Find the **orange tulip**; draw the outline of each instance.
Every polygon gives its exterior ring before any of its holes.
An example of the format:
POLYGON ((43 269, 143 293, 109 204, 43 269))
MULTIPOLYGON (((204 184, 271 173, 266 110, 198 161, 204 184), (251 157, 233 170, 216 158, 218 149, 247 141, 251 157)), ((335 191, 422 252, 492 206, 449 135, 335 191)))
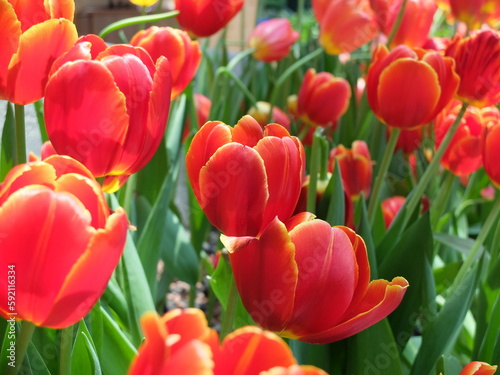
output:
POLYGON ((404 204, 407 198, 400 196, 395 196, 385 199, 381 204, 382 211, 384 219, 385 228, 388 229, 404 204))
POLYGON ((90 310, 103 293, 124 249, 129 222, 122 208, 111 214, 99 185, 85 167, 69 157, 53 156, 43 160, 16 166, 7 175, 0 187, 0 243, 3 255, 0 259, 0 266, 5 270, 11 270, 14 278, 3 277, 0 281, 0 287, 7 291, 9 280, 15 280, 15 305, 8 304, 6 297, 0 301, 0 313, 6 320, 13 317, 31 322, 36 325, 54 328, 64 328, 81 320, 90 310), (100 272, 94 272, 97 264, 100 272))
POLYGON ((207 37, 212 35, 226 26, 229 21, 243 8, 244 0, 175 0, 176 10, 181 11, 177 17, 178 24, 191 35, 195 37, 207 37))
POLYGON ((466 23, 469 29, 477 29, 481 27, 481 25, 486 23, 494 27, 498 26, 500 19, 500 2, 497 0, 449 0, 449 2, 453 16, 459 20, 466 23))
MULTIPOLYGON (((441 160, 441 164, 447 169, 457 176, 467 176, 479 169, 482 165, 482 143, 483 133, 486 126, 500 123, 500 113, 496 107, 487 107, 480 109, 469 106, 466 111, 452 140, 441 160)), ((440 145, 446 134, 459 113, 462 104, 456 99, 452 104, 435 118, 436 148, 440 145)))
MULTIPOLYGON (((267 102, 259 101, 248 111, 248 115, 252 116, 262 127, 265 127, 268 122, 269 117, 269 113, 271 105, 267 102)), ((272 118, 273 122, 278 124, 284 127, 290 132, 290 120, 288 116, 279 108, 277 106, 273 106, 272 113, 272 118)))
POLYGON ((358 48, 374 39, 378 32, 378 28, 375 15, 370 6, 368 0, 313 0, 312 3, 314 14, 320 26, 320 42, 327 53, 337 55, 344 52, 349 52, 358 48))
POLYGON ((302 143, 295 137, 291 137, 286 129, 277 124, 267 125, 263 130, 257 121, 246 114, 234 128, 217 121, 207 122, 194 137, 186 156, 187 173, 195 195, 210 222, 223 233, 232 236, 256 236, 277 216, 284 221, 292 215, 300 193, 305 158, 302 143))
POLYGON ((500 123, 496 121, 487 125, 484 133, 482 146, 483 158, 483 163, 485 170, 489 177, 491 181, 496 187, 500 188, 500 165, 498 161, 498 150, 500 150, 500 123))
POLYGON ((297 365, 293 365, 287 368, 283 367, 275 367, 267 371, 260 373, 260 375, 329 375, 325 371, 313 366, 302 365, 302 366, 297 365))
POLYGON ((316 73, 311 67, 306 73, 297 97, 297 113, 298 117, 314 127, 318 126, 335 128, 338 120, 346 111, 349 105, 349 101, 351 96, 351 90, 349 84, 345 79, 334 77, 332 74, 325 72, 316 73))
POLYGON ((306 212, 295 216, 284 223, 276 217, 265 229, 259 237, 229 237, 222 235, 220 239, 228 250, 235 279, 243 304, 256 323, 283 336, 307 342, 321 344, 337 341, 355 334, 383 319, 399 305, 408 286, 407 280, 398 276, 391 281, 381 280, 370 281, 370 269, 364 240, 348 227, 332 227, 326 222, 318 219, 306 212))
POLYGON ((388 126, 404 129, 408 129, 423 125, 429 122, 445 107, 455 94, 459 83, 459 78, 453 68, 454 64, 452 59, 442 56, 436 51, 413 50, 403 45, 389 52, 385 46, 379 46, 374 53, 367 77, 367 96, 370 106, 377 117, 388 126))
POLYGON ((291 47, 298 39, 300 35, 297 31, 293 30, 289 19, 274 18, 259 23, 252 32, 249 39, 249 46, 256 49, 252 56, 261 61, 268 62, 278 61, 284 58, 289 54, 291 47))
MULTIPOLYGON (((404 44, 410 47, 422 47, 426 41, 433 22, 434 15, 437 9, 437 6, 434 0, 408 0, 404 12, 403 17, 396 33, 391 43, 391 47, 404 44)), ((370 3, 376 14, 380 29, 386 36, 390 35, 397 19, 404 0, 370 0, 370 3)))
POLYGON ((48 135, 55 149, 59 154, 71 156, 83 163, 96 177, 105 177, 103 189, 107 192, 114 192, 125 182, 129 175, 135 173, 145 166, 154 154, 161 141, 166 127, 170 101, 171 78, 168 60, 161 56, 154 65, 149 55, 141 48, 128 45, 114 45, 108 48, 101 38, 91 35, 81 39, 73 48, 54 63, 51 76, 47 85, 45 101, 45 118, 48 135))
POLYGON ((488 364, 484 362, 475 361, 466 365, 460 373, 459 375, 493 375, 496 371, 498 366, 494 365, 494 366, 488 364))
POLYGON ((172 77, 172 88, 171 99, 178 97, 191 81, 195 75, 201 61, 202 53, 198 42, 191 40, 187 33, 181 30, 168 27, 162 27, 152 26, 146 30, 142 30, 135 34, 130 41, 131 45, 144 48, 150 55, 155 63, 161 55, 169 59, 172 77))
POLYGON ((372 162, 369 150, 365 141, 353 141, 351 149, 347 149, 342 144, 331 150, 329 166, 330 172, 333 172, 336 158, 339 165, 344 189, 354 202, 362 192, 365 198, 369 197, 371 189, 372 177, 372 162))
POLYGON ((40 0, 24 1, 0 0, 0 37, 2 41, 2 46, 0 50, 0 99, 8 100, 17 104, 27 104, 35 102, 43 97, 51 64, 58 57, 72 47, 78 37, 75 25, 72 23, 74 11, 74 0, 58 0, 44 1, 40 0))
POLYGON ((486 30, 477 33, 472 36, 465 38, 456 37, 453 42, 446 50, 446 55, 454 58, 456 63, 456 71, 460 77, 460 84, 457 94, 460 99, 476 107, 481 108, 487 106, 492 106, 498 103, 500 99, 500 36, 495 32, 491 30, 486 30))

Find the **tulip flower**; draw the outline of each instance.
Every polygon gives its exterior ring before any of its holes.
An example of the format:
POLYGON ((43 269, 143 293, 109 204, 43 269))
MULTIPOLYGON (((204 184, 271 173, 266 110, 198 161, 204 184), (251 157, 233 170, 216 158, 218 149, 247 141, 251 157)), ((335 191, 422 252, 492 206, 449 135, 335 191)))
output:
POLYGON ((500 125, 498 121, 496 123, 488 124, 486 127, 483 138, 482 150, 483 156, 483 162, 485 170, 491 181, 497 188, 500 188, 500 165, 498 161, 498 150, 500 150, 500 125))
POLYGON ((372 164, 373 164, 367 144, 363 141, 353 141, 351 149, 347 149, 342 144, 331 150, 329 166, 330 172, 333 172, 335 165, 335 158, 340 166, 340 170, 343 186, 346 192, 354 202, 358 199, 360 194, 363 193, 365 198, 369 197, 371 189, 372 177, 372 164))
POLYGON ((457 96, 462 100, 476 107, 480 108, 497 104, 500 99, 500 36, 495 32, 491 30, 485 30, 466 38, 462 38, 456 37, 450 46, 446 49, 446 55, 453 57, 456 63, 456 71, 460 78, 460 85, 458 89, 457 96))
POLYGON ((152 26, 146 30, 142 30, 135 34, 130 41, 131 45, 144 48, 150 55, 155 63, 161 55, 165 57, 169 60, 172 77, 172 88, 171 99, 178 97, 191 81, 195 75, 201 61, 202 53, 198 42, 191 40, 187 33, 181 30, 168 27, 162 27, 152 26))
POLYGON ((297 116, 313 127, 319 126, 324 127, 328 126, 335 128, 338 120, 346 111, 348 107, 351 94, 351 90, 349 84, 345 79, 336 77, 327 72, 316 73, 312 68, 306 72, 297 97, 297 116))
POLYGON ((407 280, 398 276, 390 282, 382 279, 370 281, 370 269, 364 240, 348 227, 331 227, 327 222, 317 219, 306 211, 283 222, 276 218, 267 226, 259 237, 233 237, 221 236, 221 241, 228 250, 236 283, 244 306, 256 323, 282 336, 311 343, 322 344, 337 341, 355 334, 383 319, 399 305, 408 286, 407 280))
POLYGON ((207 37, 214 34, 226 26, 229 22, 243 7, 244 0, 175 0, 175 8, 180 12, 177 18, 179 25, 192 36, 197 37, 207 37))
MULTIPOLYGON (((248 115, 252 116, 262 127, 265 127, 268 122, 269 116, 269 112, 271 109, 271 105, 267 102, 259 101, 248 111, 248 115)), ((284 127, 290 132, 290 120, 288 116, 279 108, 277 106, 273 106, 272 111, 272 121, 284 127)))
POLYGON ((253 55, 257 60, 268 62, 278 61, 284 58, 289 54, 291 47, 298 39, 300 35, 297 31, 293 30, 290 22, 288 19, 274 18, 259 23, 252 32, 249 39, 249 46, 256 49, 253 55))
POLYGON ((297 365, 293 365, 287 368, 279 366, 280 367, 275 367, 267 371, 259 373, 261 375, 329 375, 325 371, 313 366, 303 365, 301 366, 297 365))
MULTIPOLYGON (((14 270, 16 298, 14 311, 5 298, 0 301, 0 315, 7 319, 13 316, 8 313, 16 312, 15 318, 29 321, 38 326, 54 328, 63 328, 76 323, 86 315, 103 293, 124 249, 128 226, 128 222, 125 212, 120 208, 111 213, 98 183, 84 166, 69 157, 53 156, 44 160, 16 166, 8 173, 0 188, 0 243, 3 255, 0 259, 0 266, 5 270, 14 270)), ((9 280, 5 277, 0 280, 0 287, 7 291, 9 280)))
MULTIPOLYGON (((457 176, 467 176, 479 169, 482 165, 482 140, 485 127, 489 124, 500 123, 500 113, 496 107, 487 107, 480 109, 469 106, 466 111, 452 140, 441 160, 441 164, 447 169, 457 176)), ((439 114, 435 119, 436 147, 440 145, 446 134, 459 113, 461 104, 457 99, 453 104, 439 114)))
MULTIPOLYGON (((401 44, 405 44, 409 47, 422 47, 427 40, 433 21, 437 6, 435 0, 408 0, 403 15, 401 22, 395 35, 391 43, 391 48, 401 44)), ((375 12, 380 29, 386 36, 390 35, 394 27, 404 0, 370 0, 370 4, 375 12)))
POLYGON ((8 100, 17 104, 27 104, 35 102, 43 97, 51 64, 54 60, 73 46, 78 37, 75 25, 72 23, 74 11, 74 0, 64 0, 44 1, 40 0, 24 1, 16 1, 0 0, 0 37, 2 41, 2 46, 0 50, 0 99, 8 100))
POLYGON ((384 219, 385 228, 388 229, 404 204, 407 198, 400 196, 394 196, 386 199, 381 203, 381 207, 384 219))
MULTIPOLYGON (((207 97, 198 93, 193 94, 194 99, 194 103, 197 116, 197 125, 198 123, 197 129, 200 129, 208 120, 211 108, 211 100, 207 97)), ((190 133, 190 127, 191 127, 189 117, 184 125, 183 142, 186 140, 190 133)))
POLYGON ((449 3, 453 16, 460 21, 465 22, 469 29, 477 29, 481 27, 481 25, 486 23, 494 27, 498 26, 500 19, 500 12, 498 0, 449 0, 449 3))
POLYGON ((368 0, 313 0, 312 3, 314 14, 320 26, 320 42, 327 53, 335 55, 345 52, 349 52, 354 50, 369 42, 375 38, 378 32, 378 27, 375 14, 370 7, 368 0))
POLYGON ((305 160, 303 146, 296 137, 291 137, 286 129, 277 124, 269 124, 263 129, 255 119, 246 114, 234 128, 218 121, 207 122, 194 137, 186 156, 187 173, 195 195, 210 222, 220 231, 231 236, 256 236, 277 216, 283 220, 288 219, 292 214, 300 194, 305 160))
POLYGON ((483 362, 475 361, 466 365, 462 370, 459 375, 493 375, 496 371, 498 366, 494 365, 493 366, 488 364, 488 363, 483 362))
POLYGON ((459 83, 459 78, 453 69, 454 65, 453 60, 447 57, 443 57, 436 51, 413 50, 403 45, 389 52, 385 46, 380 46, 375 50, 372 61, 367 74, 367 97, 372 110, 379 119, 389 126, 404 129, 409 129, 424 125, 432 120, 445 107, 455 94, 459 83))
POLYGON ((161 141, 166 127, 170 102, 171 80, 169 64, 167 58, 159 57, 155 65, 144 49, 127 45, 115 45, 108 48, 102 39, 93 35, 82 37, 74 47, 54 63, 51 76, 47 85, 44 103, 47 132, 56 151, 62 155, 68 155, 80 161, 97 177, 105 177, 103 188, 106 192, 116 191, 131 174, 135 173, 145 166, 154 154, 161 141))

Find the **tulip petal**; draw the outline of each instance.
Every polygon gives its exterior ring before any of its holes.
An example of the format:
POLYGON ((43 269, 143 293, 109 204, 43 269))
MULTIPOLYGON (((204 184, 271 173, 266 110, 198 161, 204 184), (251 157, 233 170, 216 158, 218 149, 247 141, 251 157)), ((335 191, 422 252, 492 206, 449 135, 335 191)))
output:
POLYGON ((252 117, 248 115, 244 115, 237 123, 232 130, 232 136, 233 142, 237 142, 246 146, 252 147, 256 146, 259 141, 263 138, 263 130, 259 123, 252 117))
POLYGON ((103 176, 113 172, 114 159, 119 155, 124 143, 129 121, 124 96, 117 87, 111 74, 99 61, 79 61, 65 64, 52 76, 46 88, 45 107, 45 115, 47 131, 55 149, 59 154, 71 156, 81 162, 96 176, 103 176), (86 114, 85 118, 82 113, 86 114))
POLYGON ((73 21, 75 10, 75 4, 74 0, 48 0, 49 11, 52 18, 65 18, 71 21, 73 21))
MULTIPOLYGON (((28 320, 38 325, 43 324, 54 307, 54 301, 70 270, 87 248, 94 231, 90 224, 91 218, 84 206, 68 193, 56 193, 47 188, 36 186, 23 188, 13 193, 0 208, 0 233, 8 234, 2 241, 2 248, 7 256, 2 258, 2 267, 7 270, 7 264, 16 264, 16 289, 18 293, 16 300, 16 308, 19 318, 28 320)), ((6 290, 6 277, 0 284, 6 290)), ((3 305, 0 310, 7 310, 3 305)))
POLYGON ((47 164, 52 165, 55 171, 57 178, 65 174, 70 173, 75 173, 94 180, 94 177, 90 171, 82 164, 76 160, 67 156, 59 155, 55 154, 42 161, 47 164))
POLYGON ((20 36, 18 52, 13 56, 9 66, 9 71, 7 81, 7 95, 9 100, 17 104, 27 104, 35 102, 44 96, 44 92, 51 66, 55 59, 68 50, 73 46, 77 39, 77 33, 75 25, 66 19, 49 20, 33 26, 20 36))
POLYGON ((64 328, 83 318, 91 309, 103 293, 113 272, 116 267, 123 252, 127 236, 128 222, 125 211, 119 208, 115 213, 109 216, 105 228, 97 230, 85 250, 74 264, 59 292, 52 309, 53 313, 43 322, 43 326, 55 328, 64 328), (97 264, 100 272, 91 272, 97 264))
POLYGON ((230 253, 230 258, 237 286, 244 305, 254 321, 267 329, 278 332, 283 330, 290 318, 294 304, 295 290, 297 284, 298 270, 295 260, 295 247, 291 241, 285 226, 281 221, 275 218, 263 232, 260 238, 232 237, 221 236, 221 240, 230 253))
POLYGON ((229 236, 236 236, 247 235, 254 236, 258 234, 262 225, 262 218, 268 198, 267 183, 267 177, 263 161, 259 154, 252 148, 236 143, 229 143, 219 148, 212 156, 205 166, 201 168, 199 178, 200 204, 211 223, 229 236))
POLYGON ((12 57, 17 50, 21 33, 21 24, 18 20, 15 12, 10 3, 6 0, 0 0, 0 35, 2 38, 2 47, 0 53, 0 99, 6 99, 6 90, 8 67, 12 57))
POLYGON ((405 293, 409 283, 402 277, 396 277, 390 282, 383 280, 376 280, 371 282, 362 303, 356 311, 348 311, 343 322, 332 328, 319 333, 300 337, 301 341, 319 344, 328 343, 341 340, 357 333, 376 323, 394 311, 400 303, 405 293))
POLYGON ((494 365, 494 366, 488 364, 488 363, 476 361, 473 361, 466 365, 462 370, 459 375, 493 375, 496 371, 498 366, 494 365))
POLYGON ((214 373, 218 375, 234 375, 257 374, 270 368, 277 366, 282 366, 287 367, 296 363, 291 350, 283 340, 274 334, 264 331, 256 326, 247 326, 236 330, 230 334, 223 340, 220 360, 217 361, 214 373))
POLYGON ((17 17, 21 23, 23 33, 31 27, 37 24, 41 23, 50 19, 51 18, 49 11, 46 7, 45 1, 17 0, 15 1, 10 1, 15 11, 17 17))
POLYGON ((160 370, 156 369, 157 370, 151 374, 186 374, 209 375, 213 375, 214 362, 212 359, 212 353, 208 345, 198 340, 191 340, 176 351, 172 353, 169 359, 160 370))
POLYGON ((290 236, 296 248, 295 260, 298 266, 298 281, 296 292, 294 311, 291 319, 292 325, 288 327, 285 336, 300 337, 316 332, 321 332, 335 325, 350 305, 358 280, 358 269, 352 245, 347 235, 341 230, 337 228, 331 228, 327 222, 320 220, 312 220, 297 226, 290 232, 290 236), (311 319, 311 306, 315 306, 315 318, 311 319))
POLYGON ((425 124, 434 112, 439 100, 441 93, 437 74, 427 63, 405 58, 402 58, 389 64, 381 74, 377 94, 379 98, 383 98, 385 105, 379 105, 379 116, 384 122, 390 126, 401 128, 409 128, 425 124), (399 103, 397 106, 392 103, 399 103))
POLYGON ((314 366, 304 365, 301 366, 297 365, 293 365, 287 368, 279 366, 278 367, 274 367, 264 372, 262 372, 258 375, 329 375, 324 371, 314 366))

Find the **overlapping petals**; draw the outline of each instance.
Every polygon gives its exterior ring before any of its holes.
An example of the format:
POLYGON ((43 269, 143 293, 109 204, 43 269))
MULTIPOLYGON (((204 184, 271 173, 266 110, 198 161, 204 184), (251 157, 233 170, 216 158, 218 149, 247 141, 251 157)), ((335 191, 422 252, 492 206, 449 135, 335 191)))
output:
POLYGON ((242 118, 234 128, 220 122, 207 122, 194 137, 186 157, 187 172, 195 195, 210 222, 223 233, 232 236, 258 235, 263 228, 277 216, 285 220, 292 215, 300 193, 303 173, 304 154, 303 147, 298 139, 290 136, 287 130, 278 124, 269 124, 263 129, 256 120, 247 115, 242 118))
MULTIPOLYGON (((62 328, 74 324, 87 314, 102 294, 121 255, 125 244, 128 222, 125 212, 121 208, 111 214, 99 185, 85 167, 69 157, 51 156, 45 160, 16 166, 6 177, 5 181, 0 185, 0 232, 4 235, 0 240, 3 253, 0 263, 4 269, 13 264, 16 268, 16 310, 18 318, 32 322, 37 325, 55 328, 62 328), (94 273, 94 267, 99 264, 99 273, 94 273)), ((0 314, 7 318, 7 300, 0 303, 0 314)), ((6 277, 0 284, 7 290, 6 277)))
POLYGON ((105 191, 110 192, 116 191, 126 180, 129 176, 144 167, 154 154, 161 141, 167 122, 170 101, 171 79, 169 63, 166 58, 160 56, 155 65, 148 54, 142 48, 125 45, 115 45, 108 48, 102 40, 96 36, 88 36, 81 39, 70 51, 55 62, 47 88, 44 104, 47 131, 55 149, 59 154, 71 156, 83 163, 97 177, 105 177, 104 184, 105 191))
POLYGON ((459 375, 493 375, 496 371, 498 366, 494 365, 493 366, 488 364, 488 363, 477 361, 473 361, 466 365, 462 370, 459 375))
POLYGON ((333 227, 307 213, 300 213, 284 223, 277 219, 273 220, 259 237, 233 237, 221 236, 221 240, 229 252, 235 278, 244 306, 258 324, 283 336, 313 343, 326 343, 340 340, 357 333, 384 318, 398 306, 408 286, 407 281, 401 277, 394 278, 391 282, 384 280, 370 281, 370 270, 364 241, 347 227, 333 227))

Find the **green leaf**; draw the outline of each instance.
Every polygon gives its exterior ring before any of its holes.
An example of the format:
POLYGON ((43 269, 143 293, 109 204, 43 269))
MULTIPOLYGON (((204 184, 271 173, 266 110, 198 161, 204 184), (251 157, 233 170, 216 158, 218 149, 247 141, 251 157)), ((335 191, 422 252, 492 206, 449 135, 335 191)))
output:
POLYGON ((499 290, 491 312, 490 317, 480 348, 478 358, 488 363, 492 363, 493 360, 495 344, 500 340, 500 292, 499 290))
POLYGON ((403 375, 401 364, 400 355, 400 348, 396 343, 387 319, 384 319, 363 331, 348 339, 347 361, 348 367, 347 374, 364 374, 371 373, 397 375, 403 375))
MULTIPOLYGON (((216 269, 210 278, 210 284, 213 291, 224 309, 226 309, 229 296, 230 285, 230 281, 232 277, 232 271, 228 262, 223 255, 221 256, 216 269)), ((247 325, 255 325, 253 320, 245 309, 241 301, 239 295, 236 310, 234 322, 234 329, 247 325)))
MULTIPOLYGON (((295 340, 289 340, 289 345, 293 353, 299 364, 316 366, 332 374, 331 370, 332 362, 340 362, 342 361, 337 361, 340 354, 345 354, 340 351, 335 351, 333 356, 331 352, 331 344, 323 345, 316 345, 295 340)), ((336 346, 344 344, 342 342, 332 344, 336 346)))
POLYGON ((474 244, 474 240, 467 238, 463 238, 449 234, 445 233, 434 233, 434 239, 439 242, 443 244, 453 248, 458 251, 464 254, 469 254, 470 250, 474 244))
POLYGON ((378 268, 375 249, 374 241, 372 235, 372 231, 368 220, 366 202, 364 199, 360 199, 358 205, 360 212, 360 219, 359 224, 357 228, 357 234, 361 236, 366 244, 368 257, 370 266, 371 279, 378 279, 378 268))
POLYGON ((436 374, 449 375, 459 375, 463 367, 456 357, 455 357, 451 355, 444 355, 438 361, 436 374))
POLYGON ((435 318, 429 321, 425 330, 422 336, 422 344, 411 371, 411 375, 419 375, 428 374, 431 372, 440 356, 450 350, 462 328, 463 321, 468 310, 478 282, 478 268, 477 264, 471 268, 461 284, 454 293, 447 298, 445 304, 435 318))
POLYGON ((155 22, 163 20, 177 16, 180 13, 177 11, 168 12, 150 15, 133 17, 127 18, 113 23, 104 28, 98 35, 102 38, 111 32, 128 26, 147 23, 150 22, 155 22))
POLYGON ((13 107, 11 103, 7 103, 7 108, 0 146, 0 181, 3 181, 8 172, 11 170, 14 164, 15 152, 15 125, 14 112, 13 107))
POLYGON ((167 174, 167 170, 164 165, 167 165, 167 154, 165 144, 161 143, 158 148, 153 157, 144 168, 137 172, 137 183, 136 192, 138 196, 147 199, 150 205, 153 205, 157 198, 161 189, 162 184, 167 174))
MULTIPOLYGON (((42 355, 37 347, 32 343, 30 343, 26 355, 25 359, 25 363, 28 363, 29 370, 22 366, 20 373, 22 374, 45 375, 51 375, 51 372, 49 370, 45 361, 47 360, 46 356, 42 355)), ((46 351, 46 347, 39 348, 46 351)))
POLYGON ((322 198, 317 209, 318 213, 318 217, 323 218, 331 225, 345 225, 345 202, 344 191, 340 171, 340 167, 335 159, 335 167, 322 198))
POLYGON ((78 331, 72 353, 71 358, 71 375, 88 375, 92 374, 97 375, 101 375, 101 368, 96 351, 89 338, 89 334, 84 322, 82 320, 79 325, 78 331))

